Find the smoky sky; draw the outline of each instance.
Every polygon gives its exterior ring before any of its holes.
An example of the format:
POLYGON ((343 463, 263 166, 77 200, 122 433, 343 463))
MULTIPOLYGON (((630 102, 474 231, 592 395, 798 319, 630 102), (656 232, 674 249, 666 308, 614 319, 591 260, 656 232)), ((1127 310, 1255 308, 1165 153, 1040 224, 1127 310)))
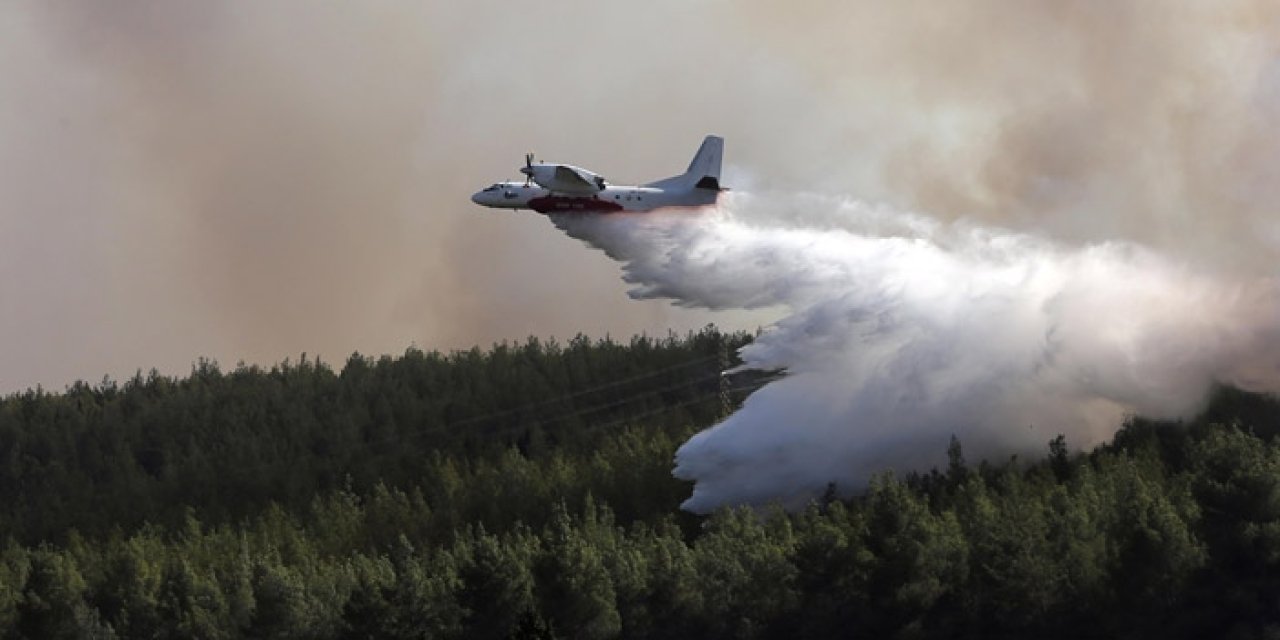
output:
MULTIPOLYGON (((725 183, 743 190, 845 194, 950 221, 974 220, 1071 243, 1137 241, 1198 268, 1270 276, 1280 247, 1274 203, 1280 201, 1278 13, 1268 2, 836 2, 676 1, 634 4, 566 1, 524 10, 507 3, 242 1, 214 3, 18 1, 0 11, 0 391, 149 369, 180 373, 196 358, 269 363, 307 351, 337 362, 351 352, 394 353, 407 347, 450 348, 534 335, 663 333, 709 322, 753 329, 760 316, 674 308, 663 300, 629 300, 616 263, 568 238, 540 215, 480 210, 467 197, 488 182, 514 178, 524 152, 585 166, 623 184, 678 172, 708 132, 727 138, 725 183)), ((822 226, 822 220, 800 215, 797 225, 822 226)))

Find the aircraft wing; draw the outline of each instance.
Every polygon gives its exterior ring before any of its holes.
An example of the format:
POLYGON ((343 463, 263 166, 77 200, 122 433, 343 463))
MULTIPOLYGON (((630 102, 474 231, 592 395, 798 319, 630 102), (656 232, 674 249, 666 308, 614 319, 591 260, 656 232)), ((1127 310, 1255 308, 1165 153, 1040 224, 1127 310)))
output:
POLYGON ((558 165, 555 171, 555 180, 559 188, 569 191, 588 191, 593 192, 601 190, 596 181, 580 172, 575 168, 563 165, 558 165))

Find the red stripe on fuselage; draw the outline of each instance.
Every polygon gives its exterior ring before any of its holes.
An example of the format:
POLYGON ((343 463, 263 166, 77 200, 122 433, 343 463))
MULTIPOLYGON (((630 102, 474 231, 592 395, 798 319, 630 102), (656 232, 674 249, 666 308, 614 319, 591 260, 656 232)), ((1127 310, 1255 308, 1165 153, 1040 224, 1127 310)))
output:
POLYGON ((589 212, 594 213, 623 211, 623 205, 593 197, 544 196, 529 200, 527 206, 531 209, 540 213, 560 213, 589 212))

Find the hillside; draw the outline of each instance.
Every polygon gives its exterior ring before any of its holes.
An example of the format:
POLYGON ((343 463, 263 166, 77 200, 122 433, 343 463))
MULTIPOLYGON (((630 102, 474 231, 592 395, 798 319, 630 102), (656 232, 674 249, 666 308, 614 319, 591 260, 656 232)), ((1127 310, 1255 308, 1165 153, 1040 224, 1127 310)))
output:
MULTIPOLYGON (((604 638, 739 637, 1261 637, 1280 630, 1280 401, 1223 388, 1203 417, 1180 426, 1133 419, 1104 448, 1071 455, 1062 439, 1048 443, 1041 462, 964 461, 962 442, 953 442, 947 470, 878 479, 867 493, 846 501, 828 495, 801 513, 724 510, 703 518, 677 510, 690 487, 669 475, 675 447, 718 417, 722 349, 732 354, 751 337, 708 330, 682 337, 510 344, 449 354, 411 350, 397 358, 350 357, 339 371, 306 356, 268 369, 200 363, 183 379, 141 374, 128 381, 74 385, 61 393, 30 391, 0 399, 0 534, 0 625, 5 637, 481 637, 604 638)), ((738 383, 730 400, 737 403, 752 385, 738 383)))

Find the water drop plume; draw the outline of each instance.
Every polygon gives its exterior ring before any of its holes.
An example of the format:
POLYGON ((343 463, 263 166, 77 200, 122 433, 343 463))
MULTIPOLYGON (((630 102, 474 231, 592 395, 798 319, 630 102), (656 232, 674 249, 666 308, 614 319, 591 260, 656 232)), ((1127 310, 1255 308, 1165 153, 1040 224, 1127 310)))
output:
POLYGON ((927 468, 944 462, 949 438, 958 435, 971 459, 1040 452, 1059 433, 1078 448, 1103 443, 1130 413, 1159 418, 1187 417, 1199 409, 1216 383, 1258 390, 1280 391, 1280 281, 1267 275, 1231 275, 1179 261, 1136 243, 1115 241, 1070 245, 1031 235, 962 222, 949 223, 848 198, 804 194, 734 193, 712 211, 555 218, 558 227, 620 261, 633 298, 669 298, 679 305, 714 309, 777 308, 784 316, 742 352, 746 368, 786 370, 786 376, 756 391, 735 414, 685 443, 677 452, 675 474, 696 483, 685 508, 702 512, 724 504, 804 503, 831 482, 848 491, 863 486, 873 473, 927 468))

